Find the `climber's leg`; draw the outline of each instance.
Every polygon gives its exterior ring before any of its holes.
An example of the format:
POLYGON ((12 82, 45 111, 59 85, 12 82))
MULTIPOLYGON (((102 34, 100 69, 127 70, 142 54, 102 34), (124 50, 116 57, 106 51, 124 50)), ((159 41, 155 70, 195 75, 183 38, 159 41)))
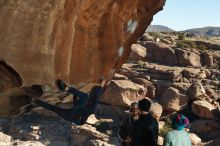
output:
POLYGON ((66 120, 72 122, 71 119, 71 113, 72 109, 64 109, 48 103, 44 102, 40 100, 36 100, 35 103, 42 107, 43 107, 56 113, 61 117, 66 120))
POLYGON ((84 107, 84 106, 87 102, 89 98, 89 94, 82 92, 73 87, 68 87, 70 88, 66 91, 68 92, 79 98, 75 103, 76 106, 84 107))

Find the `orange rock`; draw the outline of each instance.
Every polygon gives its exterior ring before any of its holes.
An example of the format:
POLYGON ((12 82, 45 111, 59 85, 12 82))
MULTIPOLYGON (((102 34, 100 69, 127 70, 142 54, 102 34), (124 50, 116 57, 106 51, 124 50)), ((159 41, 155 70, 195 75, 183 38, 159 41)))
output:
POLYGON ((84 0, 77 1, 75 0, 50 0, 28 1, 17 0, 19 1, 2 1, 0 7, 0 59, 3 60, 17 72, 21 78, 23 86, 35 84, 53 84, 55 79, 62 78, 67 82, 79 86, 92 82, 96 82, 100 79, 110 79, 115 71, 129 56, 131 44, 135 42, 145 31, 152 20, 153 15, 161 9, 166 0, 132 0, 120 1, 108 0, 104 1, 84 0))

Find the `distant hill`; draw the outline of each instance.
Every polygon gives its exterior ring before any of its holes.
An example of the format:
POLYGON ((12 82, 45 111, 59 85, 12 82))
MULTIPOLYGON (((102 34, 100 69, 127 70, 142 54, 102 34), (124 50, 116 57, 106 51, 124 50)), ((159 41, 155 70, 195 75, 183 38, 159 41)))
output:
POLYGON ((168 27, 161 25, 150 25, 147 29, 146 31, 149 32, 173 32, 176 31, 168 27))
POLYGON ((183 31, 185 32, 189 32, 201 35, 214 36, 220 36, 220 27, 204 27, 202 28, 196 28, 183 31))

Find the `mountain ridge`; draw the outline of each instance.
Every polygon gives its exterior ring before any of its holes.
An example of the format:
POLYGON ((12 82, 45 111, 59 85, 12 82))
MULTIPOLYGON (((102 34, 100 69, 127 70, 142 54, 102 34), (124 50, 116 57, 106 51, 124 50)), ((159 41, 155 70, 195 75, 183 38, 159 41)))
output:
POLYGON ((173 29, 163 25, 151 25, 147 28, 146 32, 180 32, 193 33, 199 35, 215 36, 220 36, 220 27, 209 26, 197 28, 193 28, 180 31, 176 31, 173 29))
POLYGON ((150 25, 147 29, 146 31, 149 32, 174 32, 176 31, 166 26, 160 25, 150 25))
POLYGON ((194 28, 182 31, 185 32, 189 32, 201 35, 214 36, 220 36, 220 27, 206 26, 208 27, 194 28))

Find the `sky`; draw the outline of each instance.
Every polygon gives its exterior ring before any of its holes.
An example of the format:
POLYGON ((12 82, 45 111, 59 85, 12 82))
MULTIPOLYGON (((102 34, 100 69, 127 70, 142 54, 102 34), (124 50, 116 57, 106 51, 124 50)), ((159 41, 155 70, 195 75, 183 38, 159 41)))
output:
POLYGON ((163 25, 171 28, 177 31, 190 29, 193 28, 198 28, 208 26, 213 26, 220 27, 220 0, 166 0, 166 3, 162 11, 158 12, 154 17, 153 20, 152 25, 163 25))

